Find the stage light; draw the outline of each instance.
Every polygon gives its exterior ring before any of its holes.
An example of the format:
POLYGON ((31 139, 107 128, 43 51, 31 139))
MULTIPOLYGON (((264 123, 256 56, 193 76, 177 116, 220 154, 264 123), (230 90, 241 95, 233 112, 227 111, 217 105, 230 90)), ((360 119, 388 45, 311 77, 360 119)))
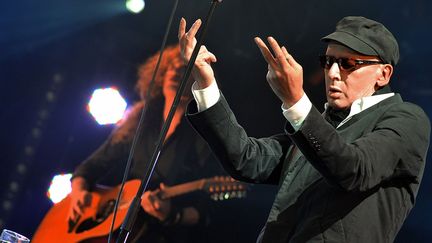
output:
POLYGON ((71 183, 70 178, 71 180, 72 174, 70 173, 68 174, 62 174, 54 176, 49 187, 47 194, 48 198, 54 203, 57 203, 64 199, 71 191, 71 183))
POLYGON ((117 123, 123 116, 127 106, 126 102, 120 94, 117 89, 113 88, 102 88, 94 91, 88 105, 88 110, 94 118, 100 125, 113 124, 117 123))
POLYGON ((126 0, 126 8, 131 12, 136 13, 136 14, 141 12, 144 8, 145 7, 145 3, 144 0, 126 0))

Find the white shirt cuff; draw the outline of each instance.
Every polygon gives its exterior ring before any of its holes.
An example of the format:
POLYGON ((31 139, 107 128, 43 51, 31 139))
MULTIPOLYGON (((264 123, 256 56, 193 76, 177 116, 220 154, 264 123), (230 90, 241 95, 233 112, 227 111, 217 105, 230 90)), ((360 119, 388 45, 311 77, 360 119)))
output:
POLYGON ((288 108, 284 107, 283 103, 281 107, 282 108, 283 114, 285 117, 290 123, 296 132, 297 131, 298 131, 305 119, 309 113, 312 107, 312 104, 306 94, 305 92, 304 94, 300 100, 292 106, 288 108))
POLYGON ((217 84, 215 80, 214 80, 211 85, 203 89, 197 89, 196 81, 192 86, 192 93, 197 104, 198 112, 202 112, 216 104, 219 101, 220 95, 219 89, 217 84))

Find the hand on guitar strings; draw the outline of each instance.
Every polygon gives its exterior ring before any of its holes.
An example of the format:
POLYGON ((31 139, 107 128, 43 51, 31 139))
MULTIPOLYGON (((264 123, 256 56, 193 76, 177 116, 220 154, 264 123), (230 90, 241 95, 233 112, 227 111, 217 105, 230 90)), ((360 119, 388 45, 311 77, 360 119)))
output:
POLYGON ((70 194, 71 201, 69 210, 68 215, 66 220, 71 219, 69 220, 76 221, 77 221, 81 215, 85 213, 85 208, 91 205, 92 198, 92 194, 86 189, 86 183, 84 179, 79 177, 72 180, 72 190, 70 194))

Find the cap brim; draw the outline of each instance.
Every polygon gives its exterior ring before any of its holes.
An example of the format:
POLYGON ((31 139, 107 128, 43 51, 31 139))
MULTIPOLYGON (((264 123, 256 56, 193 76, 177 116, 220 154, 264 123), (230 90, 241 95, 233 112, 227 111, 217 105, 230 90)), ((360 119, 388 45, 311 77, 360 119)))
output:
POLYGON ((322 38, 321 41, 327 42, 331 41, 335 41, 340 43, 355 51, 360 53, 366 55, 378 56, 379 54, 372 48, 364 42, 352 35, 344 32, 336 31, 322 38))

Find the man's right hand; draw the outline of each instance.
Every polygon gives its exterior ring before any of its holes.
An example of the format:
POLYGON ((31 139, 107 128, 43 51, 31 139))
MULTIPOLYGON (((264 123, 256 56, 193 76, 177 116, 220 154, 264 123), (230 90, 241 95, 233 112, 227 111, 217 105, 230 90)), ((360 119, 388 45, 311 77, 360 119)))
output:
MULTIPOLYGON (((198 89, 203 89, 207 87, 215 81, 214 73, 210 63, 217 61, 216 57, 213 53, 209 52, 205 46, 201 46, 192 71, 193 78, 195 79, 196 83, 198 89)), ((189 30, 190 31, 186 32, 186 20, 182 18, 179 26, 178 37, 181 50, 181 54, 183 58, 186 63, 190 60, 193 51, 197 43, 195 36, 198 30, 201 25, 201 19, 196 20, 189 30)))
POLYGON ((84 178, 80 177, 77 177, 72 180, 71 185, 72 183, 72 190, 70 194, 71 202, 68 214, 67 220, 70 219, 73 221, 77 220, 78 217, 84 213, 86 207, 90 206, 92 198, 92 194, 87 190, 87 184, 84 178))
POLYGON ((256 37, 255 41, 268 65, 267 81, 275 94, 285 105, 285 107, 290 107, 297 103, 300 100, 304 93, 303 86, 303 68, 288 52, 284 46, 280 47, 277 41, 272 37, 268 37, 269 46, 275 54, 273 55, 268 46, 258 37, 256 37))

